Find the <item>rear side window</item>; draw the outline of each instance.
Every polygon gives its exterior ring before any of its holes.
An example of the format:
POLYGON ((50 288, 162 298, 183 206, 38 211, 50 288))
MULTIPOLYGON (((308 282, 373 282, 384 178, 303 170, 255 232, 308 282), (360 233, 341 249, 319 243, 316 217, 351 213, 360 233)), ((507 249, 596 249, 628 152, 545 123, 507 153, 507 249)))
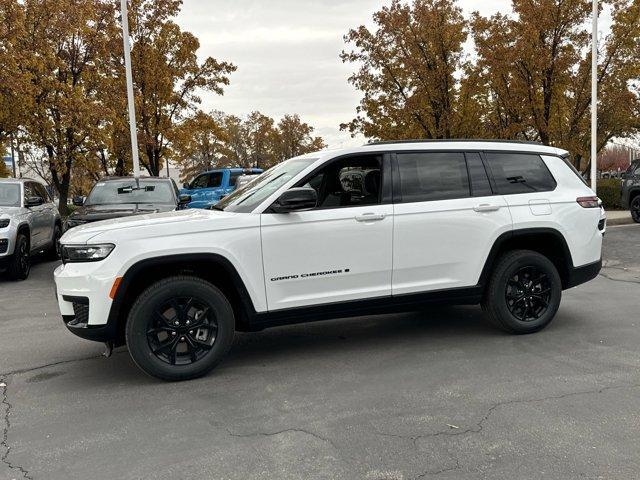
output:
POLYGON ((548 191, 554 190, 557 184, 541 157, 535 154, 505 153, 486 153, 485 157, 495 181, 496 186, 499 194, 515 194, 548 191))
POLYGON ((471 188, 472 196, 476 197, 481 196, 489 196, 493 194, 490 184, 489 179, 479 153, 467 153, 466 156, 471 188))
POLYGON ((456 198, 465 198, 470 196, 469 181, 464 154, 456 152, 437 153, 426 152, 422 153, 397 153, 397 159, 399 170, 401 194, 403 203, 451 199, 456 198))

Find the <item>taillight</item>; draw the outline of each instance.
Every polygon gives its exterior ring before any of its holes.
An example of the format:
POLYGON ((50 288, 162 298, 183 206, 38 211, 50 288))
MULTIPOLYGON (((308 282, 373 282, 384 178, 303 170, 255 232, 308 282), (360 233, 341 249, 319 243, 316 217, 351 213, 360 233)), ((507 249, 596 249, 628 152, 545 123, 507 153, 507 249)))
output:
POLYGON ((581 207, 586 208, 599 208, 599 200, 597 196, 590 196, 588 197, 580 197, 576 199, 576 201, 581 207))

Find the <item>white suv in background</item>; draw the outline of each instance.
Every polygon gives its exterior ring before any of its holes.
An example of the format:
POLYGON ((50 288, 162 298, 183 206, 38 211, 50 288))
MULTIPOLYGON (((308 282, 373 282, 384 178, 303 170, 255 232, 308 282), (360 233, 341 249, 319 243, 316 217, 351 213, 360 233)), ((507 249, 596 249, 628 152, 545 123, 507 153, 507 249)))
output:
POLYGON ((551 322, 559 306, 562 290, 595 278, 601 267, 601 248, 606 220, 598 199, 566 161, 567 152, 541 144, 485 141, 420 141, 370 144, 357 148, 308 154, 279 164, 220 201, 212 210, 190 210, 111 220, 74 228, 61 238, 63 263, 55 272, 58 301, 67 328, 81 337, 117 345, 126 343, 135 362, 148 374, 167 380, 189 379, 206 373, 219 362, 230 347, 235 330, 252 331, 295 322, 417 309, 429 303, 481 304, 489 321, 506 331, 519 334, 538 331, 551 322))

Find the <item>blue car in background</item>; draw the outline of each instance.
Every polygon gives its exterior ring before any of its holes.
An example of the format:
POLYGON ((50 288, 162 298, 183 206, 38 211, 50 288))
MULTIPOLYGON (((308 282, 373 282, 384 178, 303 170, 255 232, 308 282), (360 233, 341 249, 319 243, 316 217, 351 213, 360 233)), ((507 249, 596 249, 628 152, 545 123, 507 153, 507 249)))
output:
POLYGON ((205 208, 216 203, 223 197, 232 192, 236 187, 236 183, 239 177, 259 175, 264 171, 258 168, 221 168, 208 171, 198 175, 189 183, 185 183, 183 187, 180 191, 180 194, 190 195, 192 200, 187 206, 187 208, 205 208))

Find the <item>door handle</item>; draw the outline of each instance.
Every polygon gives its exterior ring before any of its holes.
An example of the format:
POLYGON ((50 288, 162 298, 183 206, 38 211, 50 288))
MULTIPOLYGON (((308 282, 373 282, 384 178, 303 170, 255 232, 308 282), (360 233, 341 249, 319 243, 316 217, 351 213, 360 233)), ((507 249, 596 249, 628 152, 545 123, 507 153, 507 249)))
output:
POLYGON ((365 214, 357 215, 355 218, 356 221, 361 222, 379 221, 384 219, 386 215, 382 214, 368 213, 363 213, 365 214))
POLYGON ((480 204, 473 207, 473 210, 477 212, 485 212, 496 211, 500 209, 499 205, 484 204, 480 204))

